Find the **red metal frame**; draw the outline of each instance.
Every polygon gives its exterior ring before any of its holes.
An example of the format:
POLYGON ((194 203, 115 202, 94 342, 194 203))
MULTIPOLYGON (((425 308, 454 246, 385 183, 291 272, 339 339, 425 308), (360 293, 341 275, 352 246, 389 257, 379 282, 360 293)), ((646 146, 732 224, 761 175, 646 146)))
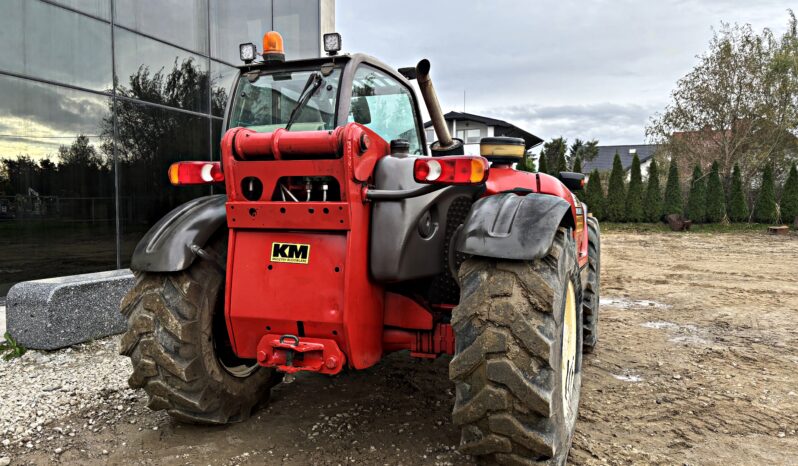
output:
MULTIPOLYGON (((260 364, 287 372, 306 370, 330 374, 338 373, 347 365, 356 369, 366 368, 376 363, 386 351, 410 350, 412 356, 427 358, 454 352, 454 334, 450 325, 435 320, 431 311, 411 298, 389 292, 369 278, 368 264, 370 208, 362 196, 378 159, 389 153, 389 144, 365 126, 352 123, 332 131, 258 133, 238 127, 227 132, 222 142, 222 161, 228 198, 226 207, 229 235, 225 300, 225 316, 233 349, 239 357, 256 359, 260 364), (339 185, 341 199, 329 202, 275 202, 271 200, 280 179, 305 176, 333 178, 339 185), (295 262, 280 261, 270 256, 274 242, 306 247, 306 260, 295 262), (263 185, 262 199, 247 200, 242 193, 241 184, 246 177, 257 177, 263 185)), ((485 196, 519 188, 562 197, 571 203, 581 264, 587 260, 587 233, 578 202, 559 181, 546 175, 525 173, 499 166, 490 169, 485 196)), ((450 312, 454 303, 440 303, 435 313, 450 312)))

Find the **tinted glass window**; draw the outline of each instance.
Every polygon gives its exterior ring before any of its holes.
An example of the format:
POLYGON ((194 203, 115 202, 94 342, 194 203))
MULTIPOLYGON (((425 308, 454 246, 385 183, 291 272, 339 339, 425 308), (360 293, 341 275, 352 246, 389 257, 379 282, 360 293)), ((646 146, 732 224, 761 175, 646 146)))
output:
MULTIPOLYGON (((292 113, 300 100, 300 96, 314 72, 321 76, 319 71, 309 70, 305 71, 263 73, 257 80, 251 80, 247 77, 242 77, 239 82, 229 124, 230 127, 242 126, 261 132, 270 132, 286 126, 292 113)), ((291 130, 302 131, 332 129, 336 126, 335 116, 339 82, 341 73, 338 67, 327 76, 321 77, 321 82, 296 118, 291 130)))
POLYGON ((58 3, 74 9, 80 11, 93 15, 106 20, 110 20, 110 0, 50 0, 56 3, 58 3))
POLYGON ((207 54, 208 50, 208 9, 207 0, 115 0, 115 23, 139 31, 157 38, 194 51, 207 54))
POLYGON ((281 33, 285 40, 286 55, 288 59, 318 57, 320 50, 320 41, 318 35, 320 28, 320 19, 319 0, 293 0, 289 1, 275 1, 274 6, 274 24, 273 29, 281 33))
POLYGON ((119 173, 120 218, 123 247, 121 253, 123 266, 127 265, 136 244, 143 234, 164 215, 179 204, 210 192, 209 187, 174 187, 169 184, 167 176, 168 167, 173 163, 182 160, 210 160, 210 123, 208 118, 196 116, 177 111, 164 109, 144 104, 121 100, 117 104, 117 149, 119 173))
POLYGON ((20 0, 3 0, 0 4, 0 43, 4 44, 0 57, 0 68, 7 71, 35 76, 44 79, 100 91, 109 91, 112 85, 111 64, 111 33, 109 24, 40 1, 20 0))
POLYGON ((208 112, 208 59, 133 33, 117 28, 115 41, 117 74, 117 91, 124 96, 184 109, 201 112, 208 112))
POLYGON ((394 139, 405 139, 409 141, 411 154, 424 154, 419 141, 417 121, 410 90, 392 77, 374 68, 362 64, 355 73, 349 117, 349 121, 363 124, 379 134, 385 141, 389 142, 394 139))
POLYGON ((272 0, 210 0, 211 16, 211 56, 232 64, 240 64, 239 49, 239 44, 251 42, 257 45, 260 51, 263 35, 272 28, 272 0))
POLYGON ((110 113, 111 99, 97 95, 5 76, 0 77, 0 199, 0 296, 5 295, 9 287, 19 281, 113 269, 116 265, 114 185, 111 142, 112 138, 110 113))
POLYGON ((212 100, 211 104, 212 108, 212 114, 219 117, 223 116, 225 111, 227 102, 238 74, 238 69, 215 61, 211 61, 211 74, 212 100))

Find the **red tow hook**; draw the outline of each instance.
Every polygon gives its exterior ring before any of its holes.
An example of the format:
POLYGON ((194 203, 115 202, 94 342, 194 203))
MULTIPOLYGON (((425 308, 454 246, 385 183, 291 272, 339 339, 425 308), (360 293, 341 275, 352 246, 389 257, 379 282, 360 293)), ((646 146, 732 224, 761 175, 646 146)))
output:
POLYGON ((302 371, 309 371, 327 374, 337 374, 343 367, 346 358, 334 340, 313 338, 298 337, 294 335, 281 335, 270 334, 261 338, 257 348, 258 362, 262 366, 275 368, 280 371, 290 374, 302 371))

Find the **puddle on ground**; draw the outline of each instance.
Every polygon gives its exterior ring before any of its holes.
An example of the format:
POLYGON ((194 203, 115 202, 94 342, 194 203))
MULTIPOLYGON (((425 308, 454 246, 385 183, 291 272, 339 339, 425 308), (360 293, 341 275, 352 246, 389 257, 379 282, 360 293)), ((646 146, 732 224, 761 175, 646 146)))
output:
POLYGON ((641 376, 637 375, 629 374, 631 375, 621 375, 611 374, 615 379, 626 382, 634 383, 638 383, 642 381, 644 380, 641 376))
POLYGON ((641 324, 642 327, 656 329, 677 329, 680 327, 676 324, 671 322, 659 321, 652 321, 641 324))
POLYGON ((662 321, 650 321, 640 324, 641 327, 660 330, 666 330, 673 334, 668 339, 669 342, 690 345, 705 346, 712 345, 712 341, 704 337, 705 333, 703 330, 691 324, 681 325, 672 322, 662 321))
POLYGON ((696 335, 680 335, 669 338, 668 341, 677 343, 681 343, 691 345, 707 346, 712 344, 712 342, 706 339, 696 335))
POLYGON ((649 300, 633 300, 626 298, 600 298, 600 305, 624 309, 641 308, 662 309, 671 307, 669 305, 649 300))

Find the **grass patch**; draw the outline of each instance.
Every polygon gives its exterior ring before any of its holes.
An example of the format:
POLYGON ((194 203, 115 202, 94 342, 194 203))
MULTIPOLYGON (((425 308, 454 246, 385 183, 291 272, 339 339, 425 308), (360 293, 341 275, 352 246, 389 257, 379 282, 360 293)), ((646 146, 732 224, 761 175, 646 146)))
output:
MULTIPOLYGON (((709 234, 728 233, 737 233, 766 234, 769 225, 754 223, 735 223, 726 225, 722 224, 695 224, 691 226, 689 233, 709 234)), ((648 233, 655 232, 672 233, 668 225, 660 223, 622 223, 602 222, 600 226, 602 232, 625 232, 648 233)))
POLYGON ((17 358, 23 356, 27 352, 26 348, 18 344, 11 336, 7 331, 4 336, 5 341, 0 343, 0 354, 4 360, 8 361, 12 359, 17 358))

